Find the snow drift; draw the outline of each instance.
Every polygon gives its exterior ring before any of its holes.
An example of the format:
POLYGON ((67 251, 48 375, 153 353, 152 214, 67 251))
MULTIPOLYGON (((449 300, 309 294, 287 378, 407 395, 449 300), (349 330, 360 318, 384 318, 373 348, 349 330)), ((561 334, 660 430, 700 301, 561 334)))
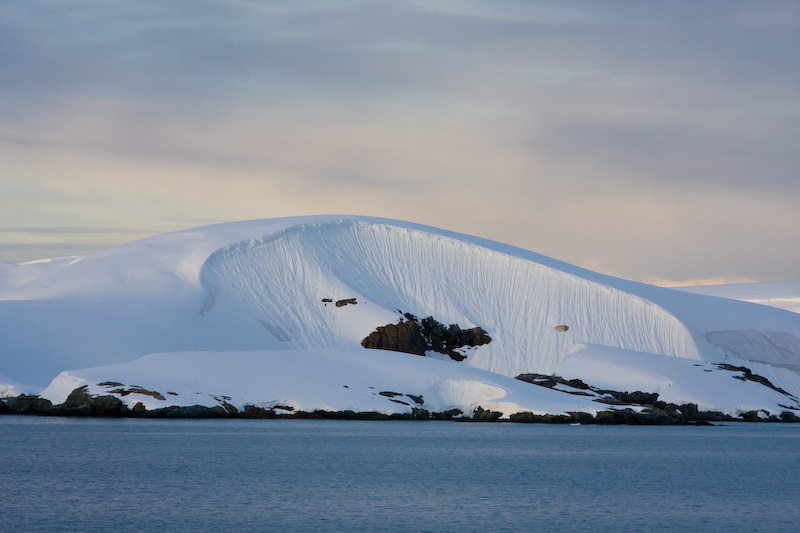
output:
MULTIPOLYGON (((236 381, 245 382, 249 373, 265 369, 221 374, 216 368, 248 351, 248 361, 269 360, 288 391, 283 399, 307 406, 310 393, 302 378, 289 371, 297 364, 324 368, 334 382, 341 372, 369 374, 364 357, 395 362, 361 346, 362 340, 379 327, 398 323, 407 314, 465 328, 482 327, 492 341, 466 350, 463 362, 433 360, 448 357, 429 352, 427 358, 404 354, 396 374, 412 383, 414 372, 435 372, 439 379, 463 380, 466 366, 504 382, 522 373, 553 374, 568 368, 573 377, 590 382, 597 368, 574 362, 587 357, 583 345, 636 355, 638 375, 664 358, 751 367, 791 396, 747 403, 739 397, 725 404, 725 386, 708 406, 733 412, 763 404, 763 408, 795 407, 791 398, 800 395, 800 314, 750 303, 640 284, 594 273, 527 251, 494 242, 409 223, 363 217, 319 216, 222 224, 153 237, 86 256, 17 264, 0 264, 0 373, 20 383, 43 387, 57 377, 61 383, 83 383, 100 376, 96 370, 72 371, 103 366, 103 381, 122 381, 135 359, 155 377, 169 360, 199 366, 195 387, 253 402, 269 401, 269 386, 236 395, 236 381), (202 352, 191 359, 176 352, 202 352), (329 367, 326 357, 337 357, 338 364, 329 367)), ((533 401, 542 401, 537 387, 513 381, 515 406, 534 411, 533 401)), ((620 389, 637 390, 634 380, 626 381, 625 365, 617 364, 620 389)), ((681 398, 700 398, 701 378, 681 398)), ((565 396, 561 412, 576 408, 573 397, 565 396)), ((336 396, 337 408, 352 408, 349 398, 336 396)), ((673 367, 675 381, 691 369, 681 365, 673 367)), ((461 404, 467 408, 482 397, 468 394, 461 404)), ((178 371, 164 374, 190 385, 178 371)))

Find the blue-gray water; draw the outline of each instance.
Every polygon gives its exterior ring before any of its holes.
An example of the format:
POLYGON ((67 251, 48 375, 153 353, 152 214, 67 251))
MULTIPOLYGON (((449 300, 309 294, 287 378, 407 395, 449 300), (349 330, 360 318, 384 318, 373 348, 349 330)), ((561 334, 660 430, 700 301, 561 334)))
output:
POLYGON ((612 530, 617 531, 800 531, 800 425, 768 424, 733 424, 723 427, 616 427, 454 423, 261 420, 105 420, 0 416, 0 532, 58 531, 550 531, 612 530))

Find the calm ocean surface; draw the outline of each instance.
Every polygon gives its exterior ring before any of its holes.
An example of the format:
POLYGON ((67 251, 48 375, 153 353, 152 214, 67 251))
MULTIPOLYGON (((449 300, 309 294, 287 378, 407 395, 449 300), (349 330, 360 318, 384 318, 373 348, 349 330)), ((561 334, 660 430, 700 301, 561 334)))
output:
POLYGON ((566 426, 429 422, 383 422, 268 420, 107 420, 0 416, 0 532, 63 531, 627 531, 800 531, 800 425, 735 423, 722 427, 637 427, 566 426))

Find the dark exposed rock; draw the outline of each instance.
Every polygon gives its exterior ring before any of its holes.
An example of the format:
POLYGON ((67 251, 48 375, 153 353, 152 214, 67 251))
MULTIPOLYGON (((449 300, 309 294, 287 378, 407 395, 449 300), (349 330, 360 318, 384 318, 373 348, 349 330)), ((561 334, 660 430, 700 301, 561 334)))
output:
POLYGON ((456 324, 445 326, 430 316, 421 320, 420 326, 421 332, 431 350, 441 353, 446 354, 456 361, 461 361, 467 357, 456 350, 466 346, 475 347, 490 343, 492 338, 480 326, 467 329, 462 329, 456 324))
POLYGON ((171 406, 148 411, 143 414, 144 417, 153 418, 227 418, 229 414, 223 407, 219 406, 209 407, 197 405, 191 406, 171 406))
POLYGON ((424 405, 423 396, 421 395, 406 394, 407 397, 413 400, 416 404, 420 405, 424 405))
POLYGON ((585 390, 589 390, 591 388, 585 383, 581 379, 574 378, 576 379, 572 379, 564 381, 564 384, 577 389, 585 390))
POLYGON ((420 408, 412 407, 411 412, 412 410, 412 418, 419 420, 428 420, 431 418, 430 414, 427 410, 420 408))
POLYGON ((357 304, 356 298, 350 298, 348 299, 344 299, 336 301, 335 304, 336 307, 343 307, 343 306, 352 304, 353 305, 357 304))
POLYGON ((608 396, 603 396, 596 399, 597 402, 609 405, 620 406, 627 405, 631 405, 627 402, 610 395, 606 395, 608 396))
POLYGON ((595 418, 598 424, 610 424, 641 425, 674 425, 681 424, 682 421, 664 414, 656 412, 651 413, 649 412, 636 413, 633 409, 624 409, 620 410, 611 410, 598 412, 595 418))
POLYGON ((63 404, 54 408, 47 414, 54 414, 76 416, 117 417, 126 415, 128 412, 127 406, 117 397, 108 395, 99 395, 95 396, 88 394, 88 386, 84 386, 74 389, 63 404))
POLYGON ((658 393, 645 393, 641 391, 635 391, 630 393, 626 392, 612 391, 600 391, 610 395, 597 400, 598 402, 616 405, 642 405, 651 406, 658 400, 658 393))
POLYGON ((362 347, 373 349, 381 349, 423 355, 429 350, 448 355, 452 360, 463 361, 467 356, 457 350, 466 347, 477 347, 491 342, 491 338, 486 331, 479 327, 463 329, 454 323, 447 327, 430 316, 421 320, 407 312, 397 323, 379 327, 362 341, 362 347))
POLYGON ((538 374, 534 373, 527 373, 516 376, 515 379, 541 386, 549 388, 553 388, 558 384, 565 385, 575 389, 580 389, 577 391, 573 391, 558 389, 560 392, 564 392, 569 394, 585 396, 593 396, 589 393, 580 391, 591 390, 589 386, 579 379, 574 379, 566 380, 558 376, 538 374))
POLYGON ((323 298, 321 301, 324 303, 331 303, 334 301, 330 298, 323 298))
MULTIPOLYGON (((131 410, 117 397, 106 395, 91 396, 88 392, 88 386, 82 386, 72 391, 64 403, 54 406, 47 400, 34 396, 21 395, 13 398, 0 398, 0 414, 31 414, 57 416, 127 417, 160 418, 265 418, 375 420, 450 420, 500 422, 501 413, 477 407, 471 417, 463 417, 462 410, 454 409, 440 413, 416 407, 396 397, 405 396, 422 406, 422 396, 386 391, 378 393, 394 402, 410 407, 410 412, 386 414, 375 412, 334 411, 294 412, 291 406, 275 405, 267 409, 250 405, 240 411, 222 396, 217 399, 223 404, 212 407, 200 406, 172 406, 148 411, 140 401, 131 410)), ((800 422, 800 418, 791 408, 776 415, 764 410, 743 412, 737 417, 714 411, 700 411, 694 403, 678 405, 657 400, 656 393, 603 391, 595 390, 618 402, 635 402, 644 407, 639 413, 630 408, 601 411, 594 417, 587 413, 570 413, 566 415, 537 415, 530 412, 515 413, 509 417, 508 422, 531 423, 557 423, 651 425, 708 425, 712 422, 729 421, 776 422, 800 422)), ((532 383, 564 382, 559 377, 527 374, 532 383)))
POLYGON ((274 409, 266 409, 258 407, 251 405, 246 405, 244 410, 239 413, 239 417, 243 418, 252 419, 273 419, 277 417, 277 415, 274 409))
POLYGON ((234 415, 238 414, 238 409, 234 406, 227 402, 222 402, 222 406, 226 412, 230 415, 234 415))
MULTIPOLYGON (((634 406, 645 407, 639 414, 631 409, 612 409, 601 412, 590 420, 582 420, 578 423, 615 424, 689 424, 700 425, 715 421, 731 421, 736 419, 720 412, 712 411, 699 411, 698 406, 692 403, 680 405, 659 401, 657 393, 648 393, 640 391, 628 392, 605 390, 590 386, 578 379, 566 380, 558 376, 529 373, 517 375, 516 379, 540 386, 552 388, 559 384, 590 391, 601 396, 594 401, 615 406, 634 406)), ((517 422, 531 422, 558 423, 566 421, 549 415, 535 415, 531 413, 519 413, 511 416, 510 420, 517 422)), ((570 394, 591 395, 589 393, 556 389, 570 394)))
POLYGON ((441 412, 435 412, 431 413, 430 418, 437 420, 452 420, 463 415, 463 411, 459 409, 452 409, 447 411, 441 412))
POLYGON ((493 411, 484 409, 480 406, 475 408, 471 421, 479 421, 483 422, 488 421, 496 421, 502 416, 502 412, 493 411))
POLYGON ((427 346, 425 340, 422 336, 419 326, 415 321, 402 319, 396 324, 389 324, 385 326, 380 326, 366 337, 361 343, 365 348, 372 349, 379 349, 409 353, 424 356, 425 350, 427 346))
POLYGON ((515 379, 529 383, 549 388, 553 388, 556 384, 564 382, 563 378, 535 373, 525 373, 516 376, 515 379))
POLYGON ((111 417, 125 416, 128 412, 127 406, 119 399, 113 396, 106 395, 102 395, 91 398, 90 407, 92 416, 113 416, 111 417))
POLYGON ((91 398, 88 392, 88 386, 84 385, 73 390, 69 395, 63 404, 63 405, 74 409, 87 408, 91 398))
POLYGON ((516 413, 510 415, 509 419, 511 422, 522 423, 545 423, 560 424, 573 423, 578 420, 568 415, 556 415, 548 414, 538 415, 527 411, 516 413))
POLYGON ((5 409, 0 408, 0 413, 11 414, 42 414, 52 407, 52 403, 48 400, 32 395, 20 395, 15 397, 3 398, 2 403, 5 409))
POLYGON ((759 417, 759 412, 755 410, 750 410, 752 411, 743 412, 740 416, 743 421, 753 422, 757 422, 761 420, 761 417, 759 417))
POLYGON ((739 371, 743 373, 743 376, 732 376, 736 379, 739 379, 743 381, 752 381, 758 383, 774 390, 782 394, 796 399, 796 397, 781 388, 776 386, 770 382, 770 380, 763 376, 757 374, 753 374, 749 368, 743 367, 739 367, 724 363, 715 365, 722 370, 733 371, 739 371))
POLYGON ((110 393, 122 395, 123 397, 133 393, 138 394, 147 395, 159 400, 165 401, 165 397, 160 393, 156 391, 147 390, 142 387, 132 386, 127 389, 123 387, 107 391, 110 393))

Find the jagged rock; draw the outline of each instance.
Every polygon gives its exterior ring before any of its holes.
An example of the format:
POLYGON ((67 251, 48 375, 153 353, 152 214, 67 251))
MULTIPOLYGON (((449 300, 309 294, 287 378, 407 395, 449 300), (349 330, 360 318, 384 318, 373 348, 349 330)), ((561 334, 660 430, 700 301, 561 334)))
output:
POLYGON ((90 397, 88 393, 88 386, 84 385, 73 390, 62 405, 75 409, 78 409, 88 407, 90 397))
POLYGON ((462 329, 454 323, 447 327, 430 316, 421 320, 407 312, 397 324, 391 324, 379 327, 362 341, 362 347, 374 349, 381 349, 423 355, 429 350, 444 354, 457 361, 462 361, 467 357, 458 350, 464 347, 474 347, 490 343, 492 338, 480 327, 462 329))
POLYGON ((356 298, 350 298, 348 299, 344 299, 336 301, 335 304, 336 307, 343 307, 343 306, 352 304, 353 305, 357 304, 356 298))
POLYGON ((416 404, 421 405, 425 404, 424 403, 423 396, 421 395, 406 394, 407 397, 413 400, 416 404))
POLYGON ((415 321, 401 319, 398 324, 389 324, 385 326, 380 326, 366 337, 362 342, 362 346, 369 349, 379 349, 409 353, 424 356, 427 345, 420 331, 419 325, 415 321))
POLYGON ((93 396, 88 393, 88 386, 85 385, 73 390, 64 403, 51 410, 48 414, 55 414, 73 416, 96 416, 100 417, 109 416, 117 417, 127 415, 128 411, 127 406, 118 398, 114 396, 106 395, 93 396))
POLYGON ((479 327, 475 327, 468 329, 461 329, 456 323, 446 327, 430 316, 421 320, 420 328, 422 335, 427 342, 429 349, 441 353, 446 354, 456 361, 461 361, 467 357, 456 350, 466 346, 474 347, 486 344, 492 341, 486 331, 479 327))
POLYGON ((765 377, 757 374, 753 374, 749 368, 736 366, 725 363, 715 365, 720 369, 730 371, 739 371, 743 373, 743 376, 732 376, 736 379, 739 379, 743 381, 752 381, 770 388, 784 395, 794 398, 797 398, 781 388, 776 386, 765 377))

